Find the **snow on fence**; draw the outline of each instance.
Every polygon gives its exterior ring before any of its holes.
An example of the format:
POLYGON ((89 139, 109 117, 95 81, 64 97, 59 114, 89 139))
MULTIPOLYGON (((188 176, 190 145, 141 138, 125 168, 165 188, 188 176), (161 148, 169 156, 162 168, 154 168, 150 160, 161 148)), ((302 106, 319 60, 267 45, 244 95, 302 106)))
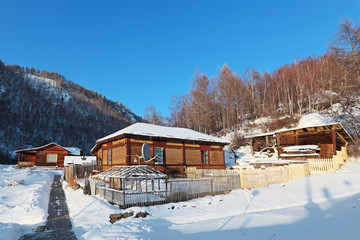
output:
POLYGON ((185 171, 186 173, 188 178, 197 178, 202 177, 208 174, 222 175, 233 174, 239 174, 239 172, 235 170, 225 169, 198 169, 195 167, 186 167, 185 171))

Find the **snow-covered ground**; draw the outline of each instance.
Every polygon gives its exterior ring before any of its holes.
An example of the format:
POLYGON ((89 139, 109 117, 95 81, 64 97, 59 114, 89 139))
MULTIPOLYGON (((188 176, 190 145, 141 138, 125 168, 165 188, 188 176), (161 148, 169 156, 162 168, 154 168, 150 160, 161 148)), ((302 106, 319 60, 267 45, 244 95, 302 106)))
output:
POLYGON ((74 232, 79 239, 360 239, 359 221, 360 217, 360 162, 348 162, 337 173, 321 174, 312 175, 306 178, 297 179, 285 184, 274 184, 267 188, 236 190, 226 195, 210 196, 186 202, 173 203, 148 207, 134 207, 122 210, 97 196, 82 195, 82 190, 73 191, 66 183, 63 185, 67 199, 74 232), (147 211, 152 215, 145 218, 132 218, 122 219, 112 225, 109 221, 110 214, 130 211, 138 212, 147 211))
MULTIPOLYGON (((226 195, 209 196, 185 202, 175 203, 146 207, 134 207, 123 210, 101 198, 97 196, 83 195, 81 188, 74 191, 65 182, 63 186, 66 196, 74 231, 78 239, 210 239, 360 239, 359 221, 360 217, 360 161, 349 161, 338 172, 331 174, 316 174, 305 178, 297 179, 285 184, 274 184, 267 188, 241 189, 233 191, 226 195), (132 218, 122 219, 112 225, 109 221, 110 214, 130 211, 139 212, 148 211, 151 215, 145 218, 132 218)), ((21 235, 29 233, 40 225, 44 225, 47 217, 47 211, 50 188, 54 174, 59 174, 59 172, 41 170, 17 169, 13 166, 0 165, 0 239, 18 239, 21 235)))
POLYGON ((47 213, 50 190, 54 175, 61 172, 24 169, 15 169, 16 165, 0 165, 0 239, 18 239, 21 235, 32 232, 37 226, 45 224, 48 213, 47 213))

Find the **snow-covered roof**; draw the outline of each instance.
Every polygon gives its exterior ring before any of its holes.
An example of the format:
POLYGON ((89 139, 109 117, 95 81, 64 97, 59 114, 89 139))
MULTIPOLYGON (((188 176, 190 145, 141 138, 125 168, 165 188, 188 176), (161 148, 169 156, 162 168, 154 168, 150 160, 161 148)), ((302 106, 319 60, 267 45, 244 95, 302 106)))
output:
POLYGON ((126 178, 130 177, 142 179, 149 178, 167 178, 167 175, 155 169, 150 167, 147 165, 136 165, 132 166, 115 166, 109 169, 104 171, 99 174, 94 176, 96 178, 106 179, 111 178, 126 178))
POLYGON ((126 134, 145 136, 152 137, 157 137, 173 139, 178 139, 196 141, 202 141, 218 143, 229 144, 229 141, 227 140, 201 133, 190 129, 184 128, 169 127, 150 124, 144 123, 136 123, 132 125, 105 137, 97 140, 97 142, 102 142, 109 139, 126 134))
POLYGON ((81 157, 83 156, 65 156, 64 161, 64 165, 71 164, 79 164, 83 165, 90 164, 95 164, 96 162, 96 156, 87 156, 81 157))
POLYGON ((283 129, 281 130, 275 131, 275 133, 279 133, 284 132, 293 131, 302 129, 311 128, 315 128, 326 127, 330 126, 337 125, 341 126, 341 128, 343 128, 342 125, 340 123, 334 122, 332 123, 322 124, 318 124, 303 126, 287 129, 283 129))
POLYGON ((257 134, 246 136, 244 137, 247 138, 251 138, 260 137, 269 136, 273 136, 277 133, 273 132, 269 132, 267 133, 263 133, 257 134))
POLYGON ((62 147, 65 149, 69 151, 71 155, 81 155, 81 151, 83 151, 79 148, 75 147, 62 147))
POLYGON ((54 142, 51 142, 51 143, 41 146, 32 148, 22 149, 14 151, 17 153, 19 152, 32 151, 36 151, 47 147, 53 145, 57 146, 64 149, 70 153, 72 155, 81 155, 81 149, 80 149, 76 147, 65 147, 61 146, 58 144, 54 142))

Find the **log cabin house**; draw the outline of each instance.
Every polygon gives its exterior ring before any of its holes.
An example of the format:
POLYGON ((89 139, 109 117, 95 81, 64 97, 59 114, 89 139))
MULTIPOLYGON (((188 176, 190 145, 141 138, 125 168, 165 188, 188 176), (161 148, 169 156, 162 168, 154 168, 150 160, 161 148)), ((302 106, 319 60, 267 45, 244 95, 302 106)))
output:
POLYGON ((14 152, 18 153, 18 166, 28 167, 33 166, 53 166, 64 167, 64 156, 83 156, 83 151, 76 147, 63 147, 53 142, 43 146, 32 148, 17 150, 14 152))
POLYGON ((130 126, 96 141, 96 144, 91 151, 92 154, 97 156, 99 169, 104 171, 114 166, 142 165, 146 164, 154 168, 159 171, 169 174, 183 173, 186 167, 194 167, 204 169, 225 169, 225 158, 223 148, 230 143, 226 140, 200 133, 189 129, 160 126, 151 124, 141 123, 136 123, 130 126), (143 143, 148 143, 150 150, 150 157, 158 156, 154 160, 147 162, 140 158, 143 143))
POLYGON ((266 147, 272 147, 277 149, 278 157, 282 159, 303 160, 316 157, 319 158, 331 158, 338 153, 336 152, 342 150, 342 147, 347 148, 348 144, 353 143, 354 141, 347 131, 342 126, 340 123, 332 123, 330 124, 326 124, 295 128, 250 136, 250 142, 252 153, 260 151, 266 147), (288 148, 292 146, 297 146, 299 147, 288 148))

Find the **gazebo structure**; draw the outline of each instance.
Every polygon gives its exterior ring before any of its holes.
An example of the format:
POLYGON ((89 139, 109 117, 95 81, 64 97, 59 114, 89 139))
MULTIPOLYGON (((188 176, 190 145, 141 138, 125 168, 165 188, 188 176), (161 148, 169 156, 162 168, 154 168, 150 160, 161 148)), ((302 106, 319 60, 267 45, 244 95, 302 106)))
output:
POLYGON ((166 181, 168 177, 167 175, 150 167, 147 165, 137 165, 133 166, 115 166, 97 175, 91 177, 96 180, 97 194, 104 198, 110 202, 118 205, 124 208, 136 205, 142 206, 143 205, 150 205, 162 203, 166 201, 167 187, 166 181))

